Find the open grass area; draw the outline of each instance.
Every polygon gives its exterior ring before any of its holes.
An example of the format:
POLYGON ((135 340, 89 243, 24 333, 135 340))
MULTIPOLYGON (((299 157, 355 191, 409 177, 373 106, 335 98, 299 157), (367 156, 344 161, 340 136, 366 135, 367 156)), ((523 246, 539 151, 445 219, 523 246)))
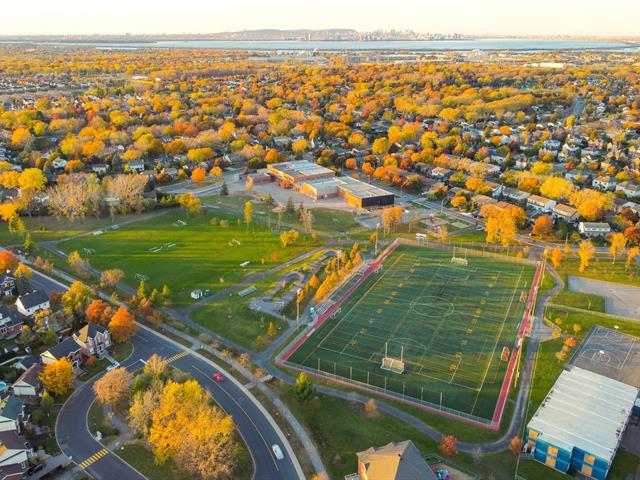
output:
POLYGON ((633 262, 629 269, 625 269, 625 263, 626 257, 623 255, 619 256, 615 264, 613 263, 611 257, 603 255, 597 255, 583 273, 578 270, 580 262, 576 254, 573 253, 563 258, 560 266, 557 270, 559 274, 591 278, 597 280, 640 286, 640 267, 637 263, 633 262))
POLYGON ((118 435, 119 431, 109 423, 107 422, 102 405, 96 399, 92 404, 87 415, 87 424, 90 432, 94 435, 99 431, 100 431, 104 439, 111 436, 118 435))
POLYGON ((500 358, 503 347, 512 348, 525 305, 519 299, 521 292, 530 290, 534 269, 531 265, 468 254, 469 266, 451 264, 451 250, 401 246, 385 260, 381 273, 374 273, 344 303, 339 314, 318 327, 286 362, 293 366, 301 366, 313 372, 328 373, 349 381, 355 380, 362 385, 373 386, 399 397, 420 401, 487 420, 492 419, 507 363, 500 358), (385 352, 390 357, 403 358, 404 370, 402 374, 380 369, 385 352))
POLYGON ((130 441, 123 445, 122 448, 116 450, 117 455, 123 459, 127 463, 132 466, 150 480, 181 480, 190 477, 177 469, 174 464, 170 461, 163 465, 156 465, 153 454, 145 445, 137 441, 130 441))
POLYGON ((599 325, 607 328, 619 330, 621 332, 640 337, 640 322, 627 321, 620 319, 612 318, 596 313, 575 312, 565 311, 560 308, 548 307, 545 311, 545 320, 559 328, 565 333, 575 335, 581 340, 586 336, 593 325, 599 325), (580 329, 577 333, 572 326, 579 325, 580 329))
POLYGON ((240 298, 237 294, 223 298, 211 304, 205 305, 192 312, 191 318, 212 331, 249 349, 256 350, 262 350, 270 344, 273 338, 269 337, 267 332, 269 323, 273 322, 279 332, 287 326, 282 319, 252 310, 248 306, 251 299, 256 296, 257 292, 249 297, 240 298))
POLYGON ((625 450, 619 449, 607 477, 608 480, 626 480, 630 478, 634 478, 638 471, 638 467, 640 466, 640 457, 637 456, 625 450))
POLYGON ((596 312, 605 313, 605 297, 598 295, 572 291, 570 290, 562 290, 550 299, 551 303, 577 308, 579 308, 596 312))
MULTIPOLYGON (((411 439, 423 455, 439 454, 437 443, 413 427, 393 417, 381 412, 367 413, 360 404, 353 404, 341 399, 323 396, 305 403, 300 403, 294 399, 293 394, 283 392, 282 397, 298 419, 302 422, 318 447, 331 479, 341 479, 347 474, 357 472, 357 452, 365 450, 372 446, 382 446, 390 442, 398 442, 411 439)), ((515 466, 515 458, 509 451, 498 454, 482 455, 479 461, 474 461, 469 454, 458 453, 445 459, 485 478, 500 480, 512 479, 515 466)))
POLYGON ((296 244, 285 249, 281 246, 278 235, 270 232, 263 224, 254 223, 248 228, 239 221, 239 217, 208 213, 189 218, 184 212, 176 211, 162 216, 127 225, 117 230, 110 230, 100 235, 92 235, 63 242, 58 246, 67 253, 75 250, 88 257, 93 268, 100 270, 119 268, 125 272, 125 282, 135 287, 139 282, 137 275, 146 277, 148 287, 161 289, 165 283, 170 287, 172 304, 179 307, 193 303, 189 293, 196 288, 207 289, 215 292, 239 282, 247 276, 269 269, 306 251, 311 245, 305 245, 306 239, 303 235, 296 244), (213 216, 228 221, 228 227, 211 225, 210 221, 213 216))

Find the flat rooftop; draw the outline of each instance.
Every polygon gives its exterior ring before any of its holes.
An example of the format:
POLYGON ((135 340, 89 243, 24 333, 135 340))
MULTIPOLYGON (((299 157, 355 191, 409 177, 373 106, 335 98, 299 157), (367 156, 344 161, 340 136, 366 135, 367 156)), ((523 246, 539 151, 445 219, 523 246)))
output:
POLYGON ((364 182, 347 176, 338 178, 344 183, 341 187, 346 189, 353 195, 360 198, 370 198, 389 195, 392 195, 392 193, 379 187, 364 182))
POLYGON ((324 174, 325 175, 334 175, 335 173, 331 170, 315 163, 304 160, 292 161, 272 164, 268 166, 269 170, 282 173, 290 176, 296 179, 303 179, 306 177, 324 174))
POLYGON ((538 433, 540 439, 570 452, 576 447, 605 460, 611 462, 615 454, 639 391, 637 388, 588 370, 573 366, 568 370, 564 370, 543 402, 527 426, 538 433))
POLYGON ((594 325, 574 355, 570 363, 571 366, 576 366, 605 376, 640 389, 640 339, 620 332, 616 330, 594 325))

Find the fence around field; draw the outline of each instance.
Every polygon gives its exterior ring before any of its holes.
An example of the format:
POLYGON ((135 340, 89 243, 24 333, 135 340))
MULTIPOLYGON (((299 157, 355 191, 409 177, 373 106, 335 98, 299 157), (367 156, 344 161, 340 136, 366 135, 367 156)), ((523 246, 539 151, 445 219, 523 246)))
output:
POLYGON ((545 304, 545 316, 547 319, 547 311, 551 309, 568 312, 573 312, 588 315, 593 315, 614 320, 639 323, 640 320, 629 317, 626 317, 608 313, 574 307, 549 302, 545 304))
MULTIPOLYGON (((326 320, 330 318, 353 293, 383 262, 401 244, 420 247, 434 248, 454 252, 449 245, 427 240, 416 241, 405 239, 396 239, 375 261, 371 263, 357 281, 344 291, 345 282, 335 289, 331 296, 339 292, 339 297, 328 309, 318 316, 317 321, 294 338, 289 345, 276 356, 276 364, 299 371, 303 371, 315 377, 343 384, 449 416, 464 421, 495 430, 499 428, 508 395, 520 352, 520 343, 530 327, 530 313, 534 307, 537 287, 541 272, 540 264, 534 261, 486 251, 472 250, 471 255, 500 259, 512 263, 533 265, 537 267, 518 332, 508 363, 492 419, 487 419, 442 405, 445 399, 436 402, 424 399, 424 388, 409 384, 408 391, 406 382, 390 378, 384 375, 340 365, 335 362, 318 360, 316 368, 302 365, 289 361, 290 357, 326 320)), ((426 392, 428 397, 434 392, 426 392)))
MULTIPOLYGON (((413 384, 391 378, 381 374, 376 374, 369 371, 341 365, 335 362, 318 360, 318 366, 314 368, 292 362, 288 359, 282 360, 280 364, 298 371, 303 372, 320 379, 351 386, 364 391, 439 413, 464 421, 488 428, 496 428, 491 420, 461 411, 432 401, 424 400, 424 396, 431 395, 435 392, 425 391, 423 387, 418 387, 413 384)), ((443 397, 443 404, 447 398, 443 397)), ((437 392, 438 397, 441 392, 437 392)))
POLYGON ((453 253, 455 251, 460 257, 466 250, 473 256, 492 258, 498 259, 506 262, 533 265, 535 266, 538 263, 534 260, 523 258, 519 258, 499 250, 499 247, 494 250, 493 246, 484 246, 481 244, 476 245, 472 243, 470 244, 458 244, 450 242, 445 243, 434 241, 428 239, 424 240, 416 240, 404 238, 400 238, 396 241, 401 244, 418 247, 423 247, 448 251, 453 253))

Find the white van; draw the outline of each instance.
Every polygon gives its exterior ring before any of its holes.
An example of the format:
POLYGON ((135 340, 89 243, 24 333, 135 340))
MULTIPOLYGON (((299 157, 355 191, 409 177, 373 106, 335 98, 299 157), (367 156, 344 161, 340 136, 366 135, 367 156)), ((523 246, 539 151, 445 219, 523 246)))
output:
POLYGON ((273 446, 272 444, 272 449, 273 453, 277 460, 283 460, 284 456, 280 447, 276 444, 274 444, 273 446))

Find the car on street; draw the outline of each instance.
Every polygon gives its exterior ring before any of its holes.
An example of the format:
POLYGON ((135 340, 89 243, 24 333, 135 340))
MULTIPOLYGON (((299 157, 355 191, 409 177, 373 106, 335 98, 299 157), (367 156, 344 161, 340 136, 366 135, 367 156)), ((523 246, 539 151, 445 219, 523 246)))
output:
POLYGON ((274 444, 273 446, 272 444, 272 450, 277 460, 283 460, 284 458, 284 456, 280 447, 278 444, 274 444))
POLYGON ((224 377, 218 372, 217 372, 213 374, 213 379, 218 382, 222 382, 224 379, 224 377))
POLYGON ((117 362, 110 365, 106 368, 107 373, 108 372, 120 367, 120 364, 117 362))

